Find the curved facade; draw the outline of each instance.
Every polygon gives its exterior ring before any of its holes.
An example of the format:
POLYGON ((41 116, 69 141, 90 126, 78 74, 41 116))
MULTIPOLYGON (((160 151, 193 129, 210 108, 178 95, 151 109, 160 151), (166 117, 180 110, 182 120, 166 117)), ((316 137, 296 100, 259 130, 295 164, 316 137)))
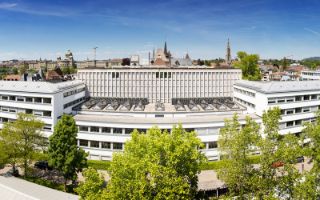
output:
POLYGON ((232 117, 234 113, 239 113, 242 124, 244 120, 244 115, 246 108, 233 102, 232 97, 234 83, 241 78, 241 70, 237 69, 217 69, 205 67, 177 67, 173 68, 165 67, 161 67, 155 68, 152 66, 148 67, 118 67, 103 69, 82 69, 77 72, 78 79, 82 80, 86 85, 90 99, 81 106, 76 107, 74 111, 76 122, 79 127, 78 139, 78 145, 82 147, 90 153, 90 158, 95 159, 110 160, 114 151, 121 151, 126 140, 130 139, 132 130, 137 129, 143 132, 152 127, 157 126, 161 129, 171 130, 174 125, 181 124, 189 131, 196 131, 200 139, 204 142, 205 146, 203 150, 210 160, 215 160, 219 158, 217 147, 217 142, 220 128, 224 126, 224 119, 232 117))

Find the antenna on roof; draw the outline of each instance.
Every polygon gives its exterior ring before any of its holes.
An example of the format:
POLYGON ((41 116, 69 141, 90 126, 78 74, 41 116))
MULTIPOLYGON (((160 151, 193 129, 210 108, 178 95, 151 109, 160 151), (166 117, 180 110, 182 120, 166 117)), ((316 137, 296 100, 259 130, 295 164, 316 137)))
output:
POLYGON ((94 55, 94 67, 96 67, 96 49, 99 47, 94 47, 93 49, 94 53, 93 51, 94 55))

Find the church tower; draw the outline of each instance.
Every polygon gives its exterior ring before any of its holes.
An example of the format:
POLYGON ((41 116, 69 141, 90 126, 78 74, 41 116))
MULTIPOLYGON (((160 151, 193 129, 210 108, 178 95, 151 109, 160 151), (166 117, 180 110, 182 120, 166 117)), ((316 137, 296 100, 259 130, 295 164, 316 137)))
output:
POLYGON ((226 59, 225 60, 226 64, 231 65, 231 51, 229 37, 228 39, 226 53, 226 59))

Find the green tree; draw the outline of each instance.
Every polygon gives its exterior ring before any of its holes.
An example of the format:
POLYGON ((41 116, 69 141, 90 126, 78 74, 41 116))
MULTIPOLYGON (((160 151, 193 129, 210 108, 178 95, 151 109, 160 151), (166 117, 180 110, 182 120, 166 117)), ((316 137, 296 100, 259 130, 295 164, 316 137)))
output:
POLYGON ((92 168, 88 168, 83 171, 83 175, 85 179, 85 181, 81 183, 80 184, 78 188, 76 188, 76 191, 83 200, 85 199, 88 200, 94 200, 101 199, 101 197, 103 190, 104 184, 104 180, 103 176, 98 173, 97 170, 96 170, 92 168))
POLYGON ((255 191, 254 189, 255 187, 256 171, 250 162, 249 158, 255 150, 254 147, 259 139, 259 125, 255 122, 249 117, 246 117, 246 123, 242 129, 238 120, 238 116, 235 114, 232 120, 225 120, 225 127, 221 129, 218 143, 219 145, 219 150, 221 153, 223 158, 225 158, 224 165, 218 172, 219 177, 227 184, 229 189, 230 195, 237 195, 242 199, 249 194, 255 191))
POLYGON ((246 52, 240 51, 237 54, 239 61, 235 62, 234 65, 242 70, 242 73, 243 79, 254 80, 260 80, 261 78, 259 67, 258 68, 259 55, 255 54, 247 54, 246 52))
POLYGON ((280 137, 279 132, 279 127, 278 123, 281 118, 281 110, 277 107, 274 108, 269 110, 263 113, 262 118, 264 130, 263 132, 263 136, 260 140, 257 145, 260 151, 261 156, 260 157, 260 167, 259 171, 260 175, 259 174, 260 179, 258 181, 258 190, 257 194, 260 198, 265 197, 263 198, 273 195, 276 183, 275 179, 276 173, 276 168, 272 167, 273 163, 280 161, 275 157, 275 153, 277 148, 278 141, 280 137))
POLYGON ((291 199, 298 199, 294 196, 296 195, 295 191, 298 184, 302 177, 298 170, 295 166, 296 161, 298 156, 301 156, 302 150, 301 143, 295 135, 291 134, 287 134, 278 142, 277 149, 275 155, 278 161, 283 162, 283 167, 277 169, 278 173, 276 177, 276 189, 278 190, 279 194, 283 194, 287 195, 291 199))
POLYGON ((72 116, 68 115, 63 115, 54 128, 54 132, 52 136, 50 136, 49 141, 48 153, 50 165, 57 169, 62 173, 65 180, 65 191, 68 180, 76 181, 77 177, 77 172, 81 172, 83 168, 87 167, 87 158, 86 160, 87 155, 82 148, 77 147, 77 134, 78 130, 74 120, 72 116))
POLYGON ((45 143, 44 136, 40 133, 44 125, 42 121, 38 120, 32 115, 23 113, 19 113, 16 121, 12 122, 5 123, 0 135, 2 139, 3 145, 7 148, 5 148, 8 153, 10 162, 15 170, 15 164, 21 160, 22 160, 23 166, 25 171, 24 176, 26 177, 28 174, 28 165, 33 159, 37 152, 41 151, 41 147, 43 147, 45 143))
POLYGON ((316 199, 320 198, 320 193, 319 189, 317 190, 320 186, 320 181, 319 183, 320 177, 320 133, 319 135, 320 129, 320 112, 318 112, 317 115, 316 121, 313 123, 306 123, 306 127, 303 131, 304 136, 303 134, 305 140, 309 140, 307 147, 305 149, 305 154, 312 160, 313 164, 313 166, 309 174, 306 175, 306 182, 301 184, 301 188, 305 190, 306 191, 313 191, 317 198, 316 199))
POLYGON ((113 158, 109 171, 111 179, 108 183, 106 192, 104 193, 103 198, 112 199, 193 199, 196 193, 198 179, 197 175, 200 171, 200 166, 206 162, 206 158, 198 149, 203 145, 197 137, 195 132, 186 132, 180 125, 173 128, 171 133, 155 128, 148 130, 146 134, 141 134, 136 130, 132 133, 132 137, 130 141, 126 142, 124 152, 113 154, 113 158))

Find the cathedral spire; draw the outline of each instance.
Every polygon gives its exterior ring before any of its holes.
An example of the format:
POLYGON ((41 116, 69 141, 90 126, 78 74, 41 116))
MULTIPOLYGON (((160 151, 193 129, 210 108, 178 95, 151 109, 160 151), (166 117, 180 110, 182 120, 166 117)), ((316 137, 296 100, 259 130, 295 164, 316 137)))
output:
POLYGON ((231 50, 229 38, 228 39, 226 53, 226 61, 225 59, 226 64, 231 65, 231 50))
POLYGON ((164 49, 164 53, 167 57, 168 52, 167 49, 167 43, 165 42, 164 49))

